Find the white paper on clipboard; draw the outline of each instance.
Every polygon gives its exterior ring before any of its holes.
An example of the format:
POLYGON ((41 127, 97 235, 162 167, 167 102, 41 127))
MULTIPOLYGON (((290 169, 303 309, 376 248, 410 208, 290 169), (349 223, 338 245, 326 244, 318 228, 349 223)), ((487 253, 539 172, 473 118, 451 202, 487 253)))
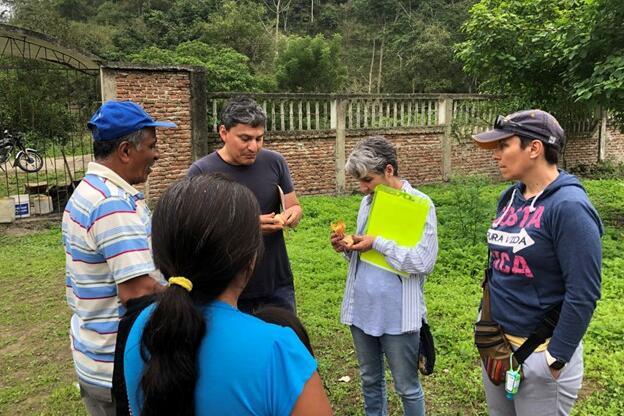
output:
POLYGON ((280 201, 280 205, 279 210, 280 213, 284 212, 286 208, 285 207, 285 198, 284 193, 282 189, 279 185, 277 185, 278 193, 280 201))
MULTIPOLYGON (((280 202, 279 213, 280 214, 282 214, 285 210, 286 209, 285 204, 285 198, 284 193, 282 189, 278 184, 277 187, 280 202)), ((288 230, 287 226, 283 226, 282 232, 283 232, 286 237, 288 237, 288 230)), ((284 220, 282 217, 282 224, 284 224, 283 220, 284 220)))

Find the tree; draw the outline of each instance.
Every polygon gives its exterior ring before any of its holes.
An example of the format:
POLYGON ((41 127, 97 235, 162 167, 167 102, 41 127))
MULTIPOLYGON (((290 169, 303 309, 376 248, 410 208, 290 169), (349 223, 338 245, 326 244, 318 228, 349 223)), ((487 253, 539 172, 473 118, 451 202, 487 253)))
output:
POLYGON ((0 17, 15 25, 42 32, 58 39, 64 46, 86 50, 107 60, 124 61, 152 46, 165 50, 174 50, 181 43, 198 40, 217 48, 231 48, 248 57, 256 81, 264 80, 261 88, 268 89, 275 85, 277 53, 290 36, 323 36, 330 40, 336 33, 341 36, 341 62, 348 69, 339 86, 346 91, 360 92, 368 90, 386 92, 466 91, 468 84, 452 54, 453 44, 464 39, 458 29, 474 0, 190 0, 1 0, 0 4, 9 7, 10 12, 0 17))
POLYGON ((7 129, 14 132, 18 131, 27 134, 30 144, 37 147, 52 140, 63 146, 74 133, 84 128, 78 113, 87 111, 96 99, 96 92, 93 87, 94 81, 91 76, 77 73, 69 76, 66 70, 55 64, 17 58, 0 58, 0 65, 10 66, 17 69, 0 72, 0 130, 7 129))
POLYGON ((450 92, 465 91, 466 87, 465 77, 462 72, 460 63, 454 57, 452 34, 444 26, 437 23, 428 24, 422 21, 413 21, 409 30, 404 29, 401 34, 400 29, 394 26, 390 28, 394 33, 389 42, 387 55, 389 59, 385 76, 386 90, 394 92, 450 92))
POLYGON ((280 24, 280 17, 287 14, 292 0, 265 0, 265 3, 271 12, 275 14, 275 21, 274 28, 275 32, 274 37, 274 41, 276 56, 278 52, 279 32, 280 24))
POLYGON ((621 28, 624 23, 624 2, 617 0, 599 0, 592 2, 588 2, 586 7, 576 9, 567 29, 564 57, 568 68, 565 75, 573 87, 574 96, 578 101, 595 103, 611 110, 619 121, 621 126, 624 126, 624 33, 614 28, 621 28))
POLYGON ((261 65, 263 61, 272 61, 270 34, 270 28, 265 25, 266 15, 266 8, 260 3, 247 0, 236 2, 232 0, 226 0, 220 7, 218 11, 211 14, 207 22, 201 24, 199 40, 206 43, 232 48, 248 57, 252 65, 257 66, 261 65))
POLYGON ((277 82, 280 90, 294 92, 334 92, 339 90, 344 84, 346 73, 346 67, 341 62, 340 56, 341 44, 341 37, 336 35, 328 41, 322 34, 312 38, 308 36, 292 36, 287 39, 277 60, 277 82))
POLYGON ((132 55, 131 59, 135 62, 141 62, 153 64, 175 64, 201 66, 206 69, 207 91, 258 91, 260 86, 258 80, 254 78, 248 65, 249 58, 230 48, 219 48, 211 46, 199 41, 189 41, 179 45, 173 50, 163 49, 153 46, 145 49, 139 53, 132 55))
MULTIPOLYGON (((396 19, 399 12, 394 0, 387 1, 367 0, 353 0, 354 13, 364 22, 373 27, 378 34, 378 37, 374 37, 372 44, 373 48, 372 50, 371 69, 374 65, 375 55, 375 49, 378 42, 379 46, 377 55, 378 63, 377 73, 376 92, 380 94, 382 87, 382 83, 384 52, 388 22, 396 19)), ((373 71, 370 70, 368 84, 372 87, 372 81, 373 71)))
POLYGON ((511 94, 522 98, 533 106, 540 106, 556 112, 566 110, 586 111, 588 107, 600 105, 619 113, 624 107, 624 34, 614 28, 621 27, 624 22, 624 2, 617 0, 483 0, 471 9, 469 19, 463 27, 468 39, 457 46, 457 55, 462 61, 467 72, 480 80, 482 90, 489 92, 511 94))
POLYGON ((457 28, 467 15, 467 9, 476 0, 459 0, 451 2, 443 0, 426 0, 422 1, 410 0, 353 0, 354 13, 360 21, 365 23, 369 32, 371 50, 366 65, 370 68, 376 63, 376 80, 373 80, 373 70, 368 73, 368 85, 376 84, 376 92, 432 92, 441 91, 448 92, 465 91, 468 87, 460 65, 454 56, 453 45, 463 37, 457 28))

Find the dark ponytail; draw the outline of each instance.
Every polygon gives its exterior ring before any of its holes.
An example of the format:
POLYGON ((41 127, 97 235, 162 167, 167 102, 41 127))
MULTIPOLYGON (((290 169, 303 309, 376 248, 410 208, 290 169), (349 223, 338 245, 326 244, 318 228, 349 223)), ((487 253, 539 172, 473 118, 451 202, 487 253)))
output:
POLYGON ((178 285, 171 285, 159 298, 155 309, 144 329, 141 345, 141 353, 146 365, 141 381, 143 404, 141 415, 160 415, 164 414, 195 415, 195 388, 199 371, 198 362, 198 350, 208 328, 200 307, 218 297, 230 284, 236 275, 252 265, 253 261, 262 254, 263 246, 259 220, 260 210, 256 199, 249 189, 219 174, 184 179, 175 183, 165 191, 154 210, 152 242, 155 264, 166 277, 181 276, 190 280, 194 286, 191 292, 178 285))
POLYGON ((188 291, 179 285, 171 285, 158 300, 158 304, 151 318, 146 325, 142 340, 142 355, 147 364, 141 382, 144 398, 144 404, 141 414, 146 416, 170 414, 185 415, 194 415, 195 387, 198 372, 197 359, 198 348, 206 331, 204 319, 194 304, 188 291))

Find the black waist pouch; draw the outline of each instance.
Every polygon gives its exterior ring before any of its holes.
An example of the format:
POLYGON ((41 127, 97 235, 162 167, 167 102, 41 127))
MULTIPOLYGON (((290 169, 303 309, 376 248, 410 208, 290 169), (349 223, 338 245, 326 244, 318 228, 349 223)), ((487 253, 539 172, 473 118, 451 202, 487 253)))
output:
POLYGON ((429 326, 425 320, 423 320, 420 332, 419 361, 419 371, 424 375, 429 375, 433 373, 434 369, 436 355, 435 352, 434 340, 429 326))

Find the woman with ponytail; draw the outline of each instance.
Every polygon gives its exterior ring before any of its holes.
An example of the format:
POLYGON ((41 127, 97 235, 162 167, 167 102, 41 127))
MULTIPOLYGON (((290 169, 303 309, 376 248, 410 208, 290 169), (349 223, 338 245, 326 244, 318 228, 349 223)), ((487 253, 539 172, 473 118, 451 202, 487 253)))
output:
POLYGON ((291 329, 269 324, 237 310, 238 297, 246 285, 263 248, 259 220, 259 207, 255 197, 247 188, 221 175, 190 177, 175 183, 164 192, 154 212, 152 241, 155 264, 170 282, 169 288, 137 317, 129 333, 124 353, 124 371, 130 410, 135 415, 330 415, 331 409, 316 368, 316 362, 291 329))

